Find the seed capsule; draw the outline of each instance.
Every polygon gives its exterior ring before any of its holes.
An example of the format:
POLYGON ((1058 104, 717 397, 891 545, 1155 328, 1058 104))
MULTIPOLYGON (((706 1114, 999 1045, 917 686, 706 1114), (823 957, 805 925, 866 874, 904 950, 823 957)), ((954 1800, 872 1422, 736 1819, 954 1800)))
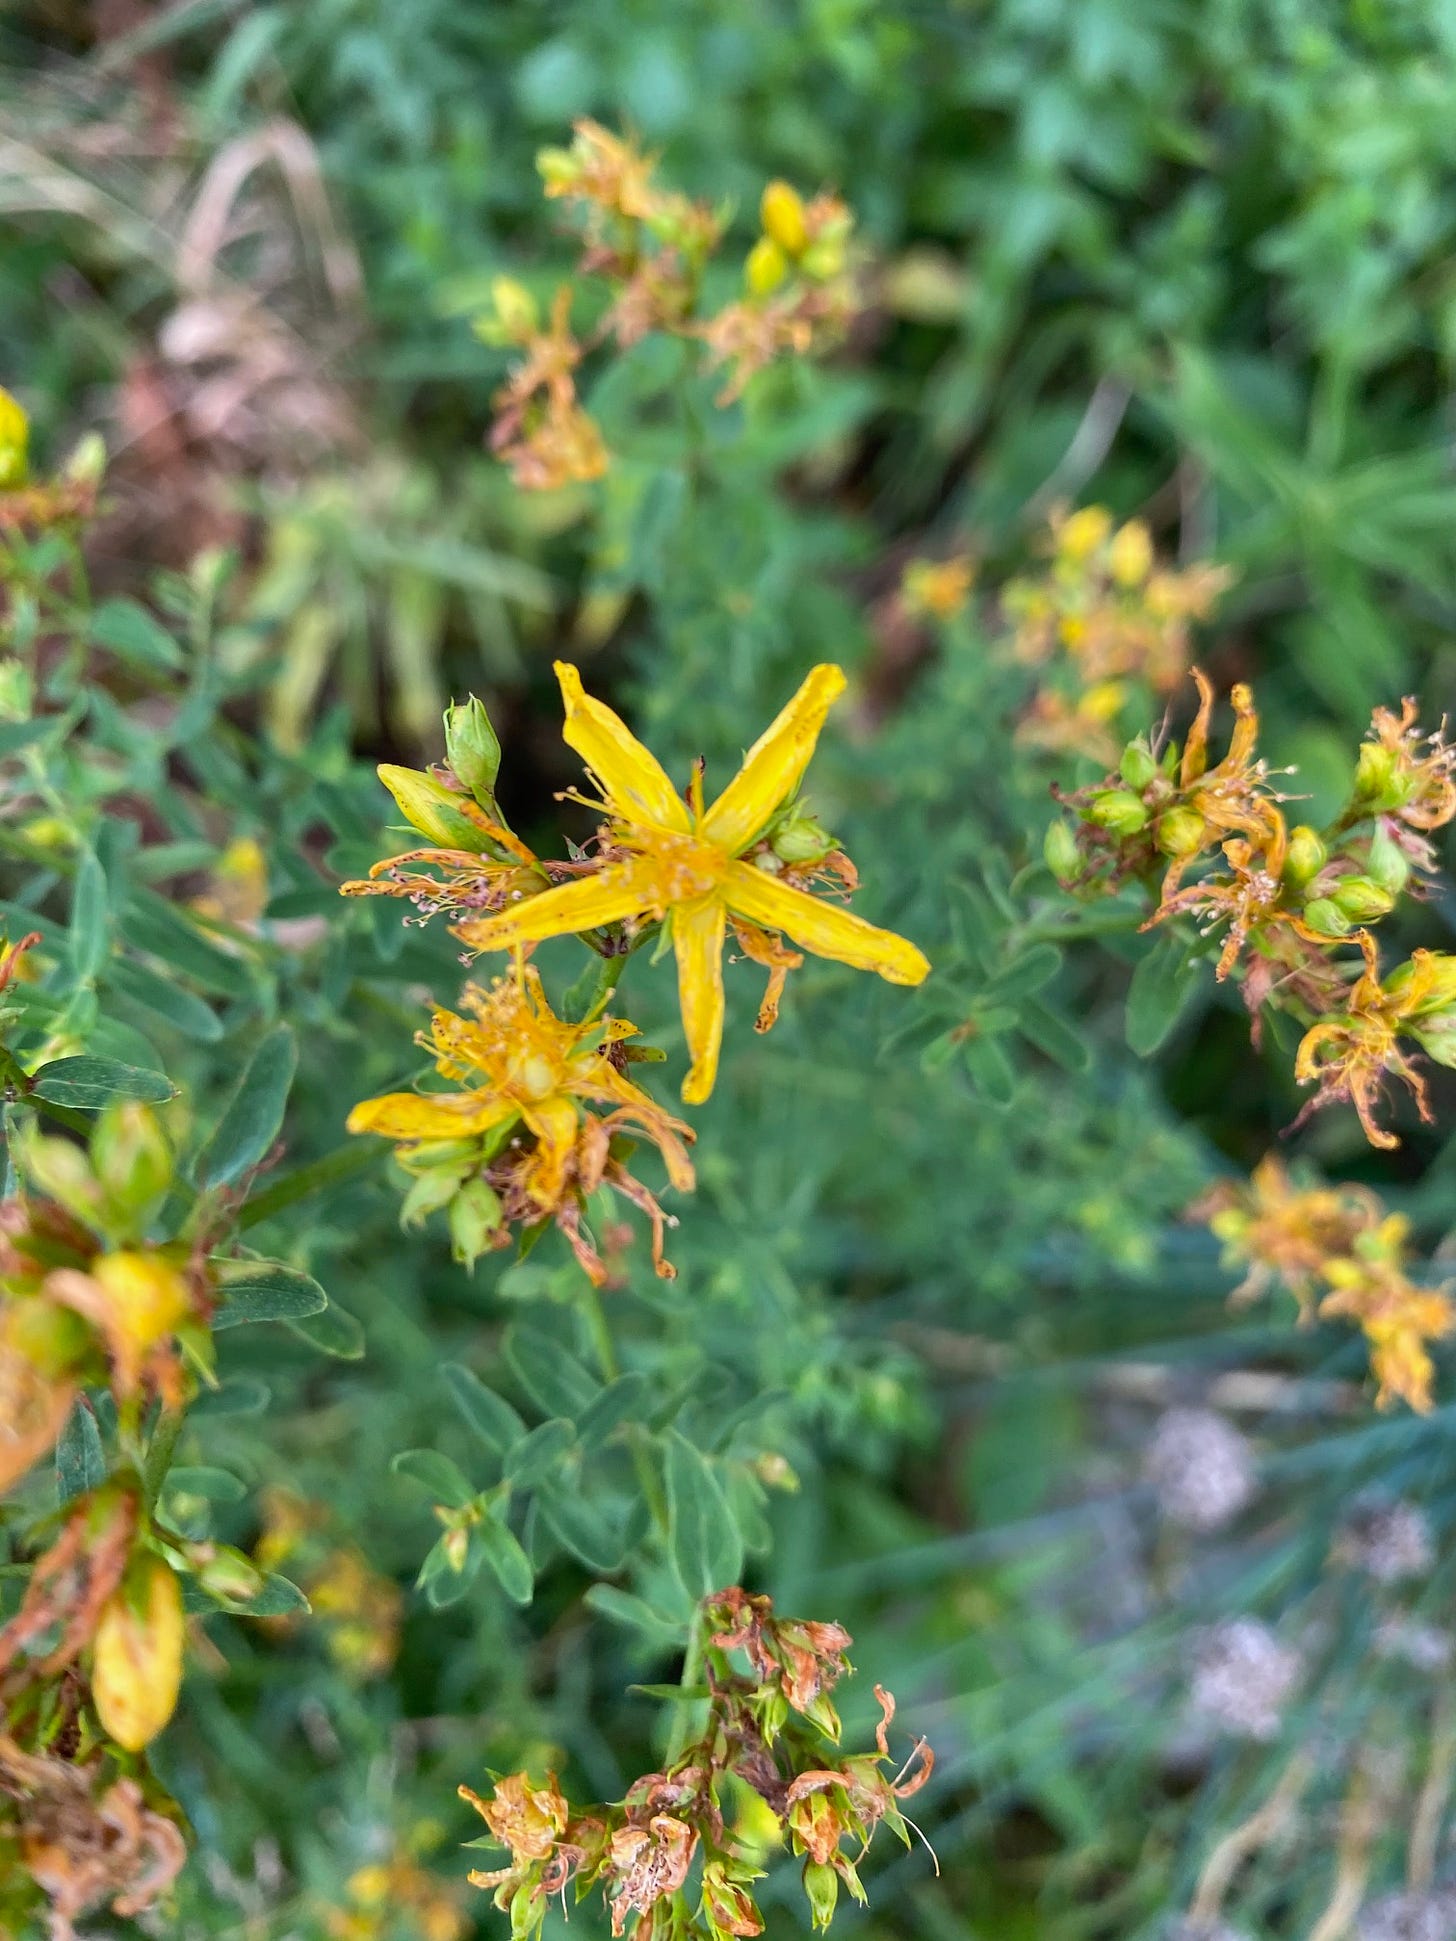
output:
POLYGON ((1328 855, 1326 846, 1316 831, 1308 825, 1297 825, 1290 833, 1285 865, 1283 873, 1286 881, 1297 889, 1309 884, 1324 866, 1328 855))
POLYGON ((1133 836, 1146 827, 1149 819, 1148 811, 1140 796, 1126 789, 1102 791, 1092 799, 1086 812, 1087 819, 1117 836, 1133 836))
POLYGON ((1159 850, 1170 857, 1183 858, 1196 854, 1204 845, 1205 825, 1202 817, 1192 809, 1176 807, 1169 810, 1157 821, 1155 837, 1159 850))

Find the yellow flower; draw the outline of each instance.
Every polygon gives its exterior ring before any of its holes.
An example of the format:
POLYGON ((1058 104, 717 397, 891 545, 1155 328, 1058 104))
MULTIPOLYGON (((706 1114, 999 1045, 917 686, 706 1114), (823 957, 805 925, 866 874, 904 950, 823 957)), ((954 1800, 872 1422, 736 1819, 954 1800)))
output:
POLYGON ((8 391, 0 387, 0 490, 13 490, 24 486, 27 481, 29 424, 25 411, 8 391))
POLYGON ((828 710, 845 686, 844 674, 833 664, 814 667, 793 699, 750 750, 736 778, 709 808, 703 806, 700 779, 684 802, 657 761, 610 708, 584 693, 576 667, 556 663, 566 708, 565 740, 581 755, 602 788, 610 824, 610 858, 593 875, 543 891, 494 916, 459 925, 456 934, 475 950, 510 949, 627 920, 655 919, 668 925, 676 957, 683 1022, 692 1064, 681 1094, 691 1104, 708 1098, 716 1076, 724 1017, 722 958, 730 922, 742 946, 758 958, 779 932, 809 950, 904 985, 920 984, 931 966, 913 943, 817 899, 746 857, 806 770, 828 710))
POLYGON ((91 1693, 103 1727, 116 1742, 129 1751, 140 1751, 166 1726, 175 1708, 182 1680, 185 1625, 181 1587, 177 1577, 161 1557, 146 1556, 136 1560, 123 1583, 104 1604, 96 1627, 91 1693))
POLYGON ((637 1030, 624 1020, 571 1023, 552 1013, 535 969, 528 965, 488 989, 468 985, 463 995, 470 1019, 436 1008, 432 1029, 420 1039, 434 1053, 439 1073, 470 1088, 445 1094, 392 1093, 361 1102, 348 1116, 349 1132, 374 1133, 404 1143, 463 1140, 504 1133, 520 1121, 537 1142, 522 1184, 543 1211, 555 1210, 563 1197, 587 1102, 613 1108, 600 1124, 609 1130, 633 1125, 660 1146, 673 1186, 691 1191, 694 1176, 682 1140, 692 1133, 616 1070, 609 1051, 637 1030))

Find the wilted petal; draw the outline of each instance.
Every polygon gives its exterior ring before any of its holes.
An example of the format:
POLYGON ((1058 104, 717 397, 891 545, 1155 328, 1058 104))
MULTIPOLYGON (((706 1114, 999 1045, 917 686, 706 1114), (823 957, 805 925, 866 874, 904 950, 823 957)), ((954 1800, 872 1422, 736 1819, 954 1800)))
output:
POLYGON ((364 1100, 351 1111, 345 1125, 350 1133, 372 1133, 399 1141, 456 1139, 482 1133, 517 1116, 519 1108, 510 1100, 495 1096, 468 1093, 428 1096, 403 1091, 364 1100))
POLYGON ((832 664, 821 664, 813 668, 793 698, 747 754, 738 775, 707 812, 702 825, 703 837, 735 854, 747 849, 774 813, 796 789, 810 761, 828 710, 847 685, 842 669, 832 664))
POLYGON ((677 905, 672 912, 672 933, 678 970, 680 1007, 692 1067, 680 1091, 688 1103, 701 1103, 710 1096, 717 1072, 724 1019, 722 964, 727 915, 724 904, 714 896, 695 903, 677 905))
POLYGON ((923 953, 907 939, 870 924, 838 905, 822 901, 749 864, 738 862, 731 864, 723 887, 731 910, 769 929, 781 932, 808 951, 875 973, 895 984, 919 985, 931 968, 923 953))
POLYGON ((562 737, 583 759, 625 821, 646 821, 685 834, 690 825, 686 807, 656 758, 636 738, 612 709, 584 692, 578 670, 572 664, 557 662, 555 667, 567 713, 562 737))
POLYGON ((531 1194, 543 1208, 554 1208, 560 1200, 566 1179, 568 1165, 576 1142, 578 1127, 577 1110, 570 1096, 555 1094, 522 1106, 521 1114, 527 1126, 536 1136, 538 1145, 525 1182, 531 1194))
POLYGON ((642 893, 630 865, 616 865, 525 898, 496 914, 455 925, 453 933, 474 950, 500 950, 537 942, 559 935, 575 934, 619 921, 642 910, 642 893))

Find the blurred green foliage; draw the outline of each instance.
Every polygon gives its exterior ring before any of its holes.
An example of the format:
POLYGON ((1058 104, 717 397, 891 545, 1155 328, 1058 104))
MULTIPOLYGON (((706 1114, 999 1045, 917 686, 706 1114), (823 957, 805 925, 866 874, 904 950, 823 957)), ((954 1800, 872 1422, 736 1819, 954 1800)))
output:
MULTIPOLYGON (((1298 1110, 1287 1045, 1253 1050, 1238 1005, 1201 980, 1152 1058, 1128 1048, 1127 986, 1152 947, 1125 915, 1068 910, 1040 861, 1049 785, 1101 773, 1015 744, 1029 677, 1009 654, 993 588, 1033 552, 1054 501, 1093 498, 1148 520, 1164 553, 1234 568, 1202 664, 1256 683, 1269 753, 1321 804, 1339 800, 1369 707, 1417 690, 1434 716, 1453 690, 1456 17, 1449 6, 1294 0, 1030 0, 451 6, 444 0, 19 8, 0 23, 0 378, 30 410, 42 468, 98 427, 114 453, 84 586, 45 543, 12 553, 9 656, 38 658, 40 687, 0 722, 6 920, 43 938, 15 1049, 94 1053, 171 1076, 177 1129, 201 1143, 263 1030, 284 1020, 299 1042, 281 1160, 253 1188, 249 1241, 328 1288, 325 1314, 223 1335, 220 1390, 197 1407, 180 1450, 197 1528, 254 1547, 269 1489, 323 1505, 316 1573, 350 1549, 406 1594, 397 1660, 372 1676, 325 1623, 213 1618, 155 1762, 197 1832, 176 1931, 439 1941, 404 1897, 363 1905, 358 1870, 406 1855, 455 1884, 476 1826, 454 1788, 526 1764, 607 1800, 663 1755, 657 1708, 628 1687, 678 1673, 684 1587, 633 1524, 640 1498, 621 1438, 602 1456, 579 1433, 603 1377, 564 1246, 455 1267, 439 1224, 401 1234, 398 1177, 341 1123, 356 1099, 409 1079, 426 999, 456 1000, 458 948, 389 902, 340 902, 336 885, 405 843, 370 761, 439 759, 438 706, 479 692, 506 744, 501 800, 527 839, 556 854, 591 822, 552 793, 581 779, 559 739, 552 656, 580 661, 680 780, 700 754, 719 783, 812 662, 841 661, 856 685, 815 759, 809 797, 860 867, 864 908, 925 946, 937 975, 914 997, 811 958, 767 1040, 750 1033, 757 973, 729 969, 729 1055, 699 1127, 697 1196, 675 1202, 677 1283, 654 1281, 640 1232, 607 1304, 633 1420, 702 1452, 758 1585, 790 1614, 842 1619, 856 1638, 846 1737, 868 1744, 878 1679, 942 1759, 915 1812, 935 1848, 869 1870, 871 1936, 1154 1938, 1189 1904, 1211 1847, 1267 1795, 1301 1743, 1333 1747, 1308 1791, 1313 1837, 1254 1856, 1225 1912, 1250 1935, 1307 1935, 1329 1899, 1340 1810, 1360 1747, 1390 1747, 1368 1891, 1400 1883, 1410 1807, 1443 1742, 1427 1675, 1371 1650, 1379 1616, 1450 1614, 1451 1415, 1372 1417, 1361 1348, 1340 1330, 1292 1331, 1288 1304, 1230 1315, 1212 1243, 1179 1216, 1217 1170, 1247 1171, 1298 1110), (526 498, 481 448, 504 365, 468 328, 502 272, 545 295, 576 257, 531 163, 580 114, 636 129, 685 191, 732 205, 742 243, 770 176, 842 192, 874 256, 866 314, 837 360, 770 370, 727 411, 673 342, 653 337, 597 368, 585 396, 615 458, 600 486, 526 498), (534 1570, 534 1602, 504 1594, 514 1567, 410 1589, 437 1536, 441 1487, 491 1488, 510 1454, 471 1427, 471 1375, 536 1424, 571 1421, 516 1532, 534 1570), (1197 1539, 1157 1522, 1141 1463, 1160 1406, 1214 1398, 1254 1437, 1263 1496, 1233 1536, 1197 1539), (1274 1744, 1212 1743, 1184 1725, 1196 1628, 1251 1612, 1278 1620, 1314 1665, 1274 1744), (1425 1505, 1442 1559, 1417 1591, 1367 1594, 1328 1563, 1342 1510, 1371 1483, 1425 1505), (984 590, 945 620, 906 621, 904 564, 971 552, 984 590), (87 855, 105 876, 108 948, 91 964, 66 953, 87 855)), ((1433 1250, 1456 1220, 1451 1147, 1403 1115, 1401 1153, 1373 1156, 1342 1112, 1302 1134, 1299 1153, 1378 1187, 1433 1250)), ((680 1070, 681 1037, 667 969, 634 977, 623 1007, 680 1070)), ((764 1891, 775 1937, 807 1930, 794 1866, 776 1861, 764 1891)), ((1451 949, 1452 903, 1438 897, 1402 937, 1451 949)), ((472 1894, 459 1903, 484 1935, 505 1923, 472 1894)), ((543 950, 558 995, 576 967, 543 950)))

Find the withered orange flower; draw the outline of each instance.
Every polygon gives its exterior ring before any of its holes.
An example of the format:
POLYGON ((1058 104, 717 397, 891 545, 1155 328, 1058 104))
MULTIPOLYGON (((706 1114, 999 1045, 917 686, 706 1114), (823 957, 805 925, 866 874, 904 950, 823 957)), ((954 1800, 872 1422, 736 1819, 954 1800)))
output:
POLYGON ((1352 1102, 1369 1143, 1386 1150, 1399 1146, 1399 1137, 1378 1125, 1376 1114, 1390 1076, 1400 1079, 1412 1093, 1423 1121, 1432 1121, 1425 1080, 1398 1043, 1401 1032, 1423 1016, 1431 998, 1444 996, 1447 977, 1444 959, 1435 952, 1414 951, 1402 978, 1393 973, 1389 985, 1382 986, 1374 939, 1362 929, 1350 939, 1360 947, 1365 967, 1351 988, 1344 1013, 1316 1021, 1304 1034, 1296 1055, 1295 1076, 1302 1085, 1317 1084, 1318 1091, 1302 1110, 1296 1125, 1327 1104, 1344 1101, 1352 1102))

